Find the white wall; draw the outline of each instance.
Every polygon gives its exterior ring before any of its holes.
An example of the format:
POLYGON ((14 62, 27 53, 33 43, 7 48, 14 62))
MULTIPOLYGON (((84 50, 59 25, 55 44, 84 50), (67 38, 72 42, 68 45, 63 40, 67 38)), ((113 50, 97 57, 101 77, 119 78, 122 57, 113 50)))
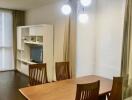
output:
POLYGON ((108 78, 113 78, 113 76, 114 76, 120 75, 121 61, 121 57, 122 41, 123 32, 124 8, 125 0, 92 0, 92 5, 89 5, 91 6, 86 9, 88 10, 87 12, 89 16, 89 22, 86 24, 77 23, 77 54, 76 52, 77 58, 76 62, 77 66, 77 76, 82 76, 86 75, 93 74, 99 75, 108 78))
MULTIPOLYGON (((95 40, 96 34, 95 27, 96 23, 95 23, 96 7, 96 0, 92 0, 92 5, 88 8, 87 12, 89 15, 89 22, 85 24, 83 24, 78 21, 77 22, 77 40, 76 44, 77 42, 76 61, 76 76, 78 77, 87 75, 94 74, 93 72, 95 65, 95 40)), ((80 6, 78 4, 78 10, 80 10, 80 6)), ((78 14, 80 13, 79 11, 78 14)))
POLYGON ((97 0, 96 23, 96 68, 95 73, 98 75, 104 76, 108 78, 113 78, 113 76, 118 76, 120 75, 121 65, 121 57, 122 49, 123 31, 124 13, 124 8, 125 0, 97 0))

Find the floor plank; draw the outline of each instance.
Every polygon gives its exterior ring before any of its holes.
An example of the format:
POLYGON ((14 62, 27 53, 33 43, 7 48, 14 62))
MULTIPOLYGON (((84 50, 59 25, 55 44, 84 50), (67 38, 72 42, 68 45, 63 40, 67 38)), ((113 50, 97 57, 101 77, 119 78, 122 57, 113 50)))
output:
POLYGON ((20 88, 26 87, 28 83, 28 77, 27 77, 24 75, 16 71, 9 71, 5 72, 0 72, 0 100, 25 100, 25 99, 20 93, 18 90, 20 88))

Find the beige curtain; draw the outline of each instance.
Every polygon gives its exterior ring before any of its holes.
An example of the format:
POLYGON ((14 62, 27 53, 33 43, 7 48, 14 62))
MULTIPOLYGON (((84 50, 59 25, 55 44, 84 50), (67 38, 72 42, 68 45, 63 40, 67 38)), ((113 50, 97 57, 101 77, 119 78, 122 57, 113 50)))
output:
POLYGON ((70 16, 69 16, 65 18, 65 27, 64 38, 63 51, 63 60, 65 61, 69 61, 69 53, 70 39, 70 16))
POLYGON ((132 79, 131 74, 132 76, 130 69, 131 71, 132 66, 131 68, 132 64, 132 0, 126 0, 126 7, 125 14, 124 29, 124 33, 123 42, 122 57, 122 62, 121 75, 124 76, 128 75, 128 84, 127 82, 128 86, 126 88, 124 84, 124 89, 123 94, 125 95, 123 95, 125 98, 131 96, 132 96, 132 90, 131 77, 132 79))
MULTIPOLYGON (((70 24, 71 24, 70 21, 70 16, 67 16, 65 19, 65 25, 64 38, 63 51, 63 61, 70 62, 69 59, 70 61, 69 57, 70 51, 70 30, 71 32, 70 27, 71 27, 70 24)), ((70 65, 70 71, 71 73, 70 74, 72 75, 72 69, 70 65)))
POLYGON ((13 14, 13 42, 14 56, 14 60, 15 62, 14 63, 16 67, 16 63, 17 51, 17 28, 18 26, 22 26, 25 25, 25 12, 23 11, 16 10, 12 10, 13 14))

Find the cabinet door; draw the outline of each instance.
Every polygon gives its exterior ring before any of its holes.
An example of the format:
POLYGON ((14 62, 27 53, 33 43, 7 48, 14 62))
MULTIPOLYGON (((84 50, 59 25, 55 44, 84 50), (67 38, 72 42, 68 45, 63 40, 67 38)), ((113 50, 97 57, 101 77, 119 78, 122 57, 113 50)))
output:
POLYGON ((22 45, 21 47, 22 41, 21 28, 17 28, 17 49, 20 50, 22 49, 22 45))
POLYGON ((25 74, 25 75, 29 75, 29 69, 27 64, 22 63, 21 66, 21 72, 25 74))
POLYGON ((30 27, 29 34, 31 36, 42 36, 44 33, 44 27, 42 26, 32 26, 34 27, 30 27))

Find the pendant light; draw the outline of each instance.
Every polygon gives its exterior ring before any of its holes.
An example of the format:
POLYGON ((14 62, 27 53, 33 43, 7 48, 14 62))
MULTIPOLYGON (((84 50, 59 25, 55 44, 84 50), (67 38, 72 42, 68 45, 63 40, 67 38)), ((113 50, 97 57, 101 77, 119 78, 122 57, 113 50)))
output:
POLYGON ((88 18, 88 14, 84 13, 82 13, 78 15, 78 18, 79 22, 84 24, 88 22, 89 16, 88 18))
POLYGON ((87 7, 87 6, 91 5, 92 1, 93 0, 80 0, 81 5, 85 7, 87 7))
POLYGON ((87 13, 86 13, 84 8, 83 7, 83 12, 78 15, 78 18, 79 22, 84 24, 88 22, 89 18, 87 13))
POLYGON ((71 5, 70 7, 69 0, 67 3, 62 6, 61 10, 64 15, 70 15, 72 10, 71 5))

